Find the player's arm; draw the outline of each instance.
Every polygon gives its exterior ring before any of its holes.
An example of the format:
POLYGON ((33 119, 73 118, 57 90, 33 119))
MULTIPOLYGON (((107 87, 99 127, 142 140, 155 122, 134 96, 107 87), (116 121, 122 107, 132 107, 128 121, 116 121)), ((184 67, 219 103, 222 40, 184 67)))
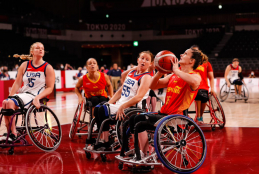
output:
POLYGON ((198 89, 199 85, 200 85, 201 79, 200 75, 196 74, 192 74, 184 72, 179 69, 179 66, 178 59, 175 59, 174 63, 171 59, 171 61, 173 66, 173 70, 174 74, 175 74, 185 81, 190 87, 193 91, 194 90, 198 89))
POLYGON ((228 86, 230 86, 230 83, 228 79, 228 75, 231 69, 230 65, 228 65, 225 71, 224 77, 226 81, 228 86))
POLYGON ((116 92, 113 96, 108 102, 109 104, 113 104, 118 100, 122 97, 121 96, 123 85, 122 85, 116 92))
POLYGON ((129 108, 129 107, 134 105, 140 101, 141 101, 141 100, 145 95, 148 91, 149 90, 149 86, 145 84, 150 84, 151 80, 151 76, 149 75, 144 75, 141 80, 140 82, 140 86, 138 90, 136 95, 132 98, 120 106, 116 114, 116 119, 122 120, 125 115, 124 113, 124 109, 129 108))
POLYGON ((78 101, 79 105, 83 100, 83 97, 82 97, 80 89, 82 87, 83 83, 83 76, 80 78, 79 78, 77 83, 75 87, 75 92, 78 97, 78 101))
POLYGON ((37 110, 40 106, 39 99, 41 99, 49 95, 53 90, 55 82, 55 73, 53 68, 49 63, 46 68, 46 73, 45 71, 46 75, 45 80, 46 84, 45 89, 38 95, 34 98, 33 103, 36 106, 37 110))
POLYGON ((212 67, 210 63, 208 61, 207 74, 208 78, 209 78, 211 90, 210 92, 216 95, 216 93, 214 89, 214 75, 212 67))
POLYGON ((208 73, 208 77, 210 82, 211 92, 211 93, 216 94, 214 88, 214 75, 213 71, 209 72, 208 73))
POLYGON ((108 93, 111 98, 113 97, 113 89, 110 79, 108 75, 104 74, 106 82, 106 86, 108 90, 108 93))
POLYGON ((161 78, 164 74, 158 71, 153 77, 150 84, 149 88, 153 90, 162 88, 166 88, 168 85, 169 80, 172 75, 172 74, 166 76, 166 77, 161 79, 161 78))
POLYGON ((13 96, 18 91, 21 86, 23 82, 23 75, 27 66, 28 62, 26 61, 27 62, 23 62, 19 68, 18 71, 17 76, 14 83, 13 84, 11 90, 9 94, 9 96, 13 96))

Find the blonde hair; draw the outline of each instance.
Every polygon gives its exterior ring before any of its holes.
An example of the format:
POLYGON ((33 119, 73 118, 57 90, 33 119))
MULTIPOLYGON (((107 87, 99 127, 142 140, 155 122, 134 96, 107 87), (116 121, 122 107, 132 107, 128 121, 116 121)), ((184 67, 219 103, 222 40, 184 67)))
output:
POLYGON ((200 50, 198 51, 201 53, 202 59, 202 64, 205 63, 209 62, 208 61, 208 56, 205 54, 200 50))
POLYGON ((29 55, 27 55, 21 54, 23 55, 14 54, 13 57, 22 59, 23 60, 32 60, 33 59, 33 55, 31 54, 31 50, 32 51, 35 44, 39 44, 37 43, 44 45, 40 42, 36 42, 34 43, 30 46, 29 55))

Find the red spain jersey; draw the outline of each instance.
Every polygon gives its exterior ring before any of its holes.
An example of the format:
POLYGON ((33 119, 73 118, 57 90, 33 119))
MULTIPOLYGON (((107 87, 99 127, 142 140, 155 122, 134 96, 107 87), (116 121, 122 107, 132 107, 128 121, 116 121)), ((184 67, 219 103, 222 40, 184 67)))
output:
POLYGON ((106 81, 104 73, 98 72, 99 73, 99 77, 97 81, 93 81, 88 78, 88 72, 87 74, 83 76, 83 88, 85 93, 85 97, 88 98, 90 98, 94 96, 103 96, 107 98, 107 92, 105 90, 106 85, 106 81))
MULTIPOLYGON (((168 114, 183 114, 183 111, 189 108, 191 104, 195 98, 197 94, 198 90, 193 91, 187 83, 178 76, 174 74, 170 77, 169 81, 166 94, 165 103, 162 107, 161 109, 161 113, 168 114)), ((196 74, 193 71, 188 74, 196 74)))
POLYGON ((213 70, 211 65, 208 61, 207 63, 204 63, 196 68, 194 71, 194 72, 198 72, 200 75, 202 80, 200 84, 199 89, 202 89, 209 90, 208 82, 207 80, 208 76, 208 72, 213 72, 213 70))

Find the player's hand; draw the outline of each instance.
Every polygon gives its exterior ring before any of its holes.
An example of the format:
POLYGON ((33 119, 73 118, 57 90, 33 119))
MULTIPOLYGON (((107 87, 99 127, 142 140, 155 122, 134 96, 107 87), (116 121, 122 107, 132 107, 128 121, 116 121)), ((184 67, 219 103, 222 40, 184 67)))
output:
POLYGON ((211 89, 210 93, 214 95, 216 95, 216 91, 215 93, 214 89, 211 89))
POLYGON ((229 88, 231 84, 228 82, 227 81, 227 85, 229 88))
POLYGON ((173 66, 172 65, 173 70, 172 68, 173 72, 173 73, 177 74, 174 72, 180 71, 179 66, 179 62, 177 58, 176 58, 174 62, 172 59, 170 60, 173 66))
POLYGON ((78 104, 81 104, 83 100, 82 96, 81 95, 78 99, 78 104))
POLYGON ((125 119, 123 118, 126 117, 126 116, 124 112, 124 108, 121 106, 120 106, 116 114, 116 120, 120 119, 119 120, 121 121, 125 119))
POLYGON ((36 96, 33 101, 33 105, 38 109, 40 108, 40 105, 39 98, 36 96))

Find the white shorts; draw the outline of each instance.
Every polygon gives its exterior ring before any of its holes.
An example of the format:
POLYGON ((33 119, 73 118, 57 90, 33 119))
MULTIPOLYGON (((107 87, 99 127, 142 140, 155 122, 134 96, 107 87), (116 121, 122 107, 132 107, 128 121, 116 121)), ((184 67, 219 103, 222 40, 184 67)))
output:
POLYGON ((115 116, 119 108, 123 103, 117 103, 119 104, 115 103, 117 104, 110 104, 109 103, 110 113, 111 116, 115 116))
POLYGON ((110 114, 112 116, 116 115, 117 112, 119 108, 122 104, 109 104, 110 114))
MULTIPOLYGON (((17 96, 23 101, 24 107, 25 108, 27 108, 27 110, 34 99, 36 97, 31 94, 25 93, 18 93, 20 94, 16 94, 13 96, 17 96)), ((20 107, 18 101, 16 99, 12 98, 13 99, 6 99, 9 100, 13 100, 16 106, 20 107)))

